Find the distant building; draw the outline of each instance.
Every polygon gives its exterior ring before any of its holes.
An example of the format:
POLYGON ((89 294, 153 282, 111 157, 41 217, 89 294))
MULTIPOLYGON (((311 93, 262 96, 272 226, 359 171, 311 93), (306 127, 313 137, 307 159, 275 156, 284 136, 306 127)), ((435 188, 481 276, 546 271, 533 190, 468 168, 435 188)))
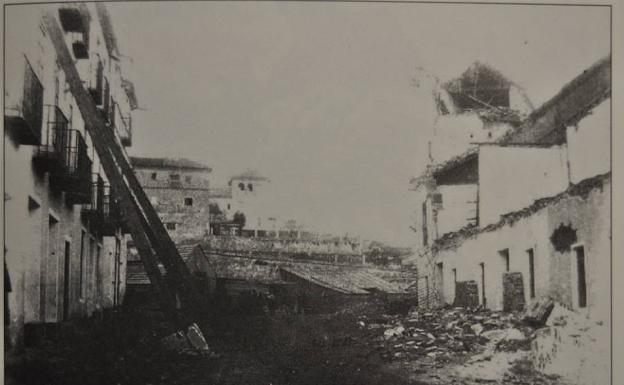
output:
POLYGON ((131 162, 140 183, 173 240, 177 243, 183 239, 200 238, 209 231, 209 175, 213 169, 205 165, 183 158, 177 159, 161 158, 131 157, 131 162))
POLYGON ((5 320, 5 347, 27 345, 36 329, 68 320, 87 316, 121 304, 125 289, 126 235, 128 231, 118 204, 118 197, 109 185, 108 177, 102 169, 86 121, 87 117, 77 101, 93 104, 120 145, 129 146, 132 142, 132 111, 138 107, 133 85, 125 76, 125 68, 108 13, 103 3, 63 3, 44 7, 27 5, 7 8, 5 72, 5 180, 4 203, 6 223, 5 232, 5 283, 5 320), (57 50, 56 28, 50 31, 41 16, 49 10, 62 35, 62 50, 57 50), (68 80, 76 71, 87 92, 74 93, 69 86, 68 80), (70 56, 71 64, 59 59, 65 52, 70 56))
POLYGON ((228 234, 239 234, 236 225, 232 222, 236 213, 242 213, 245 218, 245 225, 240 235, 249 236, 275 236, 278 229, 276 218, 270 215, 270 209, 267 203, 267 184, 271 182, 268 177, 261 176, 256 170, 248 170, 229 179, 228 186, 215 188, 210 190, 211 202, 217 204, 222 215, 221 217, 213 216, 213 234, 217 235, 228 234))

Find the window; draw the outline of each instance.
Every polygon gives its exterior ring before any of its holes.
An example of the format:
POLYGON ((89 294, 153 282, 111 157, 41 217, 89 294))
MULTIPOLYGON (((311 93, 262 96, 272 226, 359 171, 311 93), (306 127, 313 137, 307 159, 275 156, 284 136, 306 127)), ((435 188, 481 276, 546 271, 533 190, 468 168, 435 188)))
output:
POLYGON ((432 196, 432 203, 436 205, 441 206, 443 202, 442 195, 441 193, 433 193, 432 196))
POLYGON ((253 191, 253 186, 250 182, 247 186, 247 187, 249 191, 253 191))
POLYGON ((227 204, 227 209, 230 210, 231 208, 230 204, 227 204))
POLYGON ((152 180, 156 180, 157 178, 157 174, 158 173, 155 172, 151 173, 151 178, 152 180))
POLYGON ((170 180, 175 181, 179 181, 180 179, 180 174, 170 174, 169 176, 170 180))
POLYGON ((175 230, 176 228, 176 223, 174 222, 167 222, 166 225, 166 229, 169 230, 175 230))
POLYGON ((184 205, 187 206, 193 206, 193 198, 187 197, 185 198, 184 199, 184 205))
POLYGON ((242 182, 238 184, 239 189, 242 191, 246 190, 245 189, 245 187, 244 182, 243 184, 242 182))
POLYGON ((188 175, 186 176, 185 177, 185 181, 188 183, 190 183, 192 179, 192 176, 188 175))
POLYGON ((509 249, 503 249, 498 252, 502 260, 503 266, 505 272, 509 272, 510 270, 510 264, 509 249))

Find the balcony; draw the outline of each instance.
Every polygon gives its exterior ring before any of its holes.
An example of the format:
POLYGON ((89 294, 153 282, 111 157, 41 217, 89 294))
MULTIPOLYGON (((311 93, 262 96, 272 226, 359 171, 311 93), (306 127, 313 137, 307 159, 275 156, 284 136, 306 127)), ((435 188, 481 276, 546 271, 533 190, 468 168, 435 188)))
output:
POLYGON ((104 236, 114 236, 118 229, 122 227, 122 218, 121 211, 117 197, 110 186, 106 185, 104 186, 103 207, 103 219, 101 233, 104 236))
POLYGON ((38 170, 55 174, 62 173, 65 162, 64 157, 66 153, 65 149, 67 145, 69 126, 69 122, 67 118, 57 106, 51 105, 45 105, 45 126, 43 130, 43 135, 34 156, 33 161, 38 170))
POLYGON ((65 186, 66 196, 68 204, 81 204, 90 202, 91 188, 90 177, 92 170, 92 162, 88 155, 86 143, 80 132, 76 130, 68 130, 68 144, 66 148, 66 154, 64 167, 65 171, 59 178, 65 186))
POLYGON ((110 114, 112 117, 111 124, 111 128, 116 131, 119 136, 122 145, 126 147, 131 146, 132 142, 131 118, 130 114, 124 116, 121 111, 117 102, 113 100, 110 114))
POLYGON ((43 96, 44 88, 26 57, 22 56, 14 62, 6 60, 5 109, 5 128, 10 135, 17 143, 25 145, 41 145, 43 112, 43 96))
POLYGON ((98 174, 94 174, 91 184, 92 184, 91 191, 90 201, 82 206, 81 215, 82 219, 89 222, 92 228, 98 228, 102 225, 104 214, 104 184, 103 180, 98 174))
POLYGON ((104 70, 103 63, 98 58, 98 62, 95 66, 95 70, 93 70, 93 67, 90 67, 90 77, 89 83, 88 90, 92 97, 95 104, 98 106, 102 105, 103 101, 104 82, 104 78, 103 74, 104 70))
POLYGON ((37 148, 33 160, 35 167, 40 171, 50 173, 50 182, 53 189, 65 191, 67 204, 76 204, 89 203, 91 196, 91 174, 92 162, 88 155, 86 143, 80 132, 71 128, 68 120, 57 106, 47 105, 46 110, 46 121, 45 130, 41 145, 37 148))

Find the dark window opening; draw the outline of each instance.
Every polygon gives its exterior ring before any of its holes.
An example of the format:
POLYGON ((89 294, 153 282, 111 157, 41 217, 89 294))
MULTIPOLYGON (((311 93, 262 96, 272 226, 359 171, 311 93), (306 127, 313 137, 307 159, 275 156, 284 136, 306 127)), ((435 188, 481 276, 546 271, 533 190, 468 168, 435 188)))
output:
POLYGON ((153 172, 155 173, 151 173, 151 178, 152 180, 156 180, 157 178, 157 173, 153 172))
POLYGON ((253 191, 253 186, 250 182, 247 186, 247 187, 249 191, 253 191))
POLYGON ((503 249, 505 250, 501 250, 498 252, 500 256, 501 257, 505 272, 509 272, 510 270, 510 264, 509 249, 503 249))
POLYGON ((243 184, 242 182, 238 184, 239 189, 242 191, 246 190, 245 189, 245 187, 244 182, 243 184))
POLYGON ((170 174, 169 176, 170 180, 175 181, 179 181, 180 179, 180 174, 170 174))
POLYGON ((587 306, 587 294, 586 281, 585 262, 585 258, 584 249, 582 246, 575 248, 576 255, 577 271, 578 300, 578 304, 579 308, 583 308, 587 306))
POLYGON ((188 175, 186 176, 185 177, 185 181, 188 183, 190 183, 192 179, 192 176, 188 175))
POLYGON ((230 210, 231 208, 230 204, 227 204, 227 209, 230 210))
POLYGON ((176 223, 174 222, 167 222, 166 225, 166 229, 169 230, 175 230, 176 228, 176 223))
POLYGON ((529 281, 530 297, 531 299, 535 298, 535 272, 534 257, 534 253, 533 249, 528 249, 527 251, 529 259, 529 281))
POLYGON ((184 205, 187 206, 193 206, 193 198, 188 197, 184 199, 184 205))

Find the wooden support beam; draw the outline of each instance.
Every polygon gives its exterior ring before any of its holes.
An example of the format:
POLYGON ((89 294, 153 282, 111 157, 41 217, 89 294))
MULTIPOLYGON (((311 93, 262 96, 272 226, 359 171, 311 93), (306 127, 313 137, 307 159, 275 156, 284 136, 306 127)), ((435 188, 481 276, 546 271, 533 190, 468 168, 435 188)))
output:
POLYGON ((179 320, 175 307, 173 290, 182 296, 183 304, 188 305, 189 310, 193 311, 194 292, 190 273, 161 222, 139 183, 120 144, 112 131, 103 120, 89 94, 84 87, 64 40, 63 34, 52 12, 48 12, 44 17, 44 22, 55 50, 58 61, 65 74, 67 82, 79 108, 103 168, 113 189, 119 193, 120 203, 125 218, 128 222, 133 239, 139 252, 147 273, 159 296, 160 303, 166 313, 174 320, 179 320), (167 283, 158 268, 157 256, 161 259, 167 272, 167 283))

